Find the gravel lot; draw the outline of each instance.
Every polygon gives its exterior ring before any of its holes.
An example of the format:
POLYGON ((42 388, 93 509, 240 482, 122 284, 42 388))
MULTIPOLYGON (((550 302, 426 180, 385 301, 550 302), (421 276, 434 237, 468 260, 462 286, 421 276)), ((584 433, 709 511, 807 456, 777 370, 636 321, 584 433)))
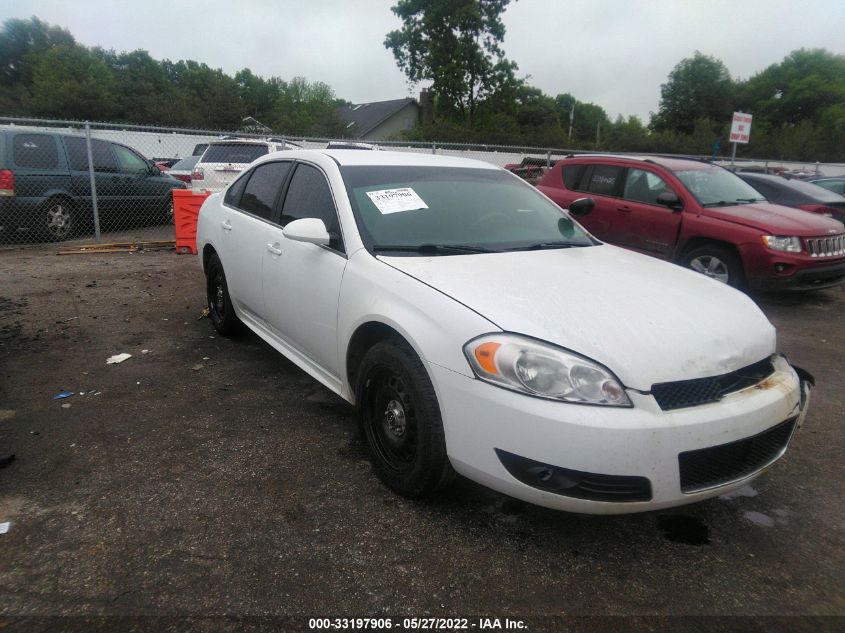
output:
MULTIPOLYGON (((203 317, 204 285, 196 258, 167 251, 57 257, 55 246, 0 250, 0 458, 15 453, 15 459, 0 471, 0 522, 12 522, 0 539, 0 628, 63 629, 78 620, 16 619, 22 616, 285 616, 280 620, 257 620, 287 630, 307 630, 309 617, 469 617, 471 628, 479 628, 479 617, 520 618, 533 630, 554 630, 560 623, 542 616, 633 615, 816 616, 788 621, 788 630, 840 630, 845 622, 845 544, 843 408, 845 401, 845 291, 755 298, 779 330, 779 348, 818 378, 809 416, 784 460, 739 494, 669 511, 610 518, 566 514, 526 505, 462 480, 441 496, 416 503, 394 496, 374 478, 359 438, 352 409, 252 335, 223 340, 203 317), (107 366, 106 358, 125 351, 132 359, 107 366), (53 400, 63 390, 76 392, 71 398, 53 400)), ((236 621, 210 619, 203 624, 220 631, 240 628, 236 621)), ((614 620, 585 621, 583 630, 598 630, 614 620)), ((94 619, 87 630, 115 621, 94 619)))

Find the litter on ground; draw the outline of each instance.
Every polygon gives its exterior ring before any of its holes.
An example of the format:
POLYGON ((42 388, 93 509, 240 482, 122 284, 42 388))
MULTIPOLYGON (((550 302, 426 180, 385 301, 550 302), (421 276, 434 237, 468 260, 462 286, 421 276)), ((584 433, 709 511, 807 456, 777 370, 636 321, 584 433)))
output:
POLYGON ((126 360, 133 355, 126 353, 120 353, 122 354, 113 355, 106 360, 107 364, 113 364, 120 363, 126 360))

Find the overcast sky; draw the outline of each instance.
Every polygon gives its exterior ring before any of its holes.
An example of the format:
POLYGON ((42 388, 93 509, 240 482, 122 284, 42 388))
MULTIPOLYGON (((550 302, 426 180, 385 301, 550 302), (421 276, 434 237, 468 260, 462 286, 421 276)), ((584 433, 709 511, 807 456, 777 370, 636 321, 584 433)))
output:
MULTIPOLYGON (((748 78, 798 48, 822 48, 845 55, 845 0, 519 0, 511 4, 502 17, 507 30, 503 46, 507 57, 519 65, 519 75, 551 96, 568 91, 579 100, 602 105, 611 116, 637 114, 646 122, 650 111, 657 111, 661 86, 674 66, 697 50, 722 60, 735 78, 748 78)), ((357 103, 415 96, 419 88, 409 86, 383 42, 386 33, 401 26, 389 8, 396 0, 206 0, 173 2, 126 0, 1 0, 0 19, 35 16, 68 29, 80 43, 123 51, 145 48, 155 59, 192 59, 231 74, 245 67, 262 76, 301 77, 330 84, 338 97, 357 103)))

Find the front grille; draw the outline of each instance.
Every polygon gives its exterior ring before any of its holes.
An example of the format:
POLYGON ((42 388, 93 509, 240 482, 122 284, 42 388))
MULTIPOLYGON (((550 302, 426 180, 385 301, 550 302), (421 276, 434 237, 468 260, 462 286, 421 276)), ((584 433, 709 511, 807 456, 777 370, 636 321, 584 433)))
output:
POLYGON ((680 381, 652 384, 651 393, 662 410, 670 410, 694 406, 717 401, 725 395, 759 383, 775 371, 770 357, 730 373, 718 376, 680 381))
POLYGON ((511 475, 521 482, 531 487, 564 496, 593 501, 624 502, 649 501, 652 497, 650 481, 646 477, 607 475, 573 470, 547 464, 533 460, 499 449, 495 449, 498 458, 511 475))
POLYGON ((828 237, 812 238, 806 238, 805 240, 808 253, 811 257, 828 257, 845 255, 845 234, 828 237))
POLYGON ((780 457, 785 450, 793 431, 797 416, 754 436, 725 444, 698 450, 684 452, 679 455, 680 478, 682 492, 691 493, 736 481, 752 474, 770 464, 780 457))

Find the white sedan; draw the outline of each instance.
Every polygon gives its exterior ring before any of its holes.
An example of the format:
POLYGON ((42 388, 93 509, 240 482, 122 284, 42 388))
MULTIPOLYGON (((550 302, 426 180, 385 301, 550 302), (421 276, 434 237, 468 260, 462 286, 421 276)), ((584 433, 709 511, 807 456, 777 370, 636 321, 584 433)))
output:
POLYGON ((422 154, 336 150, 278 152, 259 159, 223 192, 210 196, 200 211, 197 236, 212 321, 218 332, 229 336, 243 324, 324 385, 358 407, 362 432, 378 476, 395 492, 416 497, 443 487, 458 473, 507 495, 560 510, 606 514, 644 511, 698 501, 737 488, 780 459, 805 413, 811 380, 776 353, 775 329, 747 296, 693 272, 597 241, 571 218, 589 207, 591 200, 576 201, 567 213, 514 175, 482 162, 422 154))

